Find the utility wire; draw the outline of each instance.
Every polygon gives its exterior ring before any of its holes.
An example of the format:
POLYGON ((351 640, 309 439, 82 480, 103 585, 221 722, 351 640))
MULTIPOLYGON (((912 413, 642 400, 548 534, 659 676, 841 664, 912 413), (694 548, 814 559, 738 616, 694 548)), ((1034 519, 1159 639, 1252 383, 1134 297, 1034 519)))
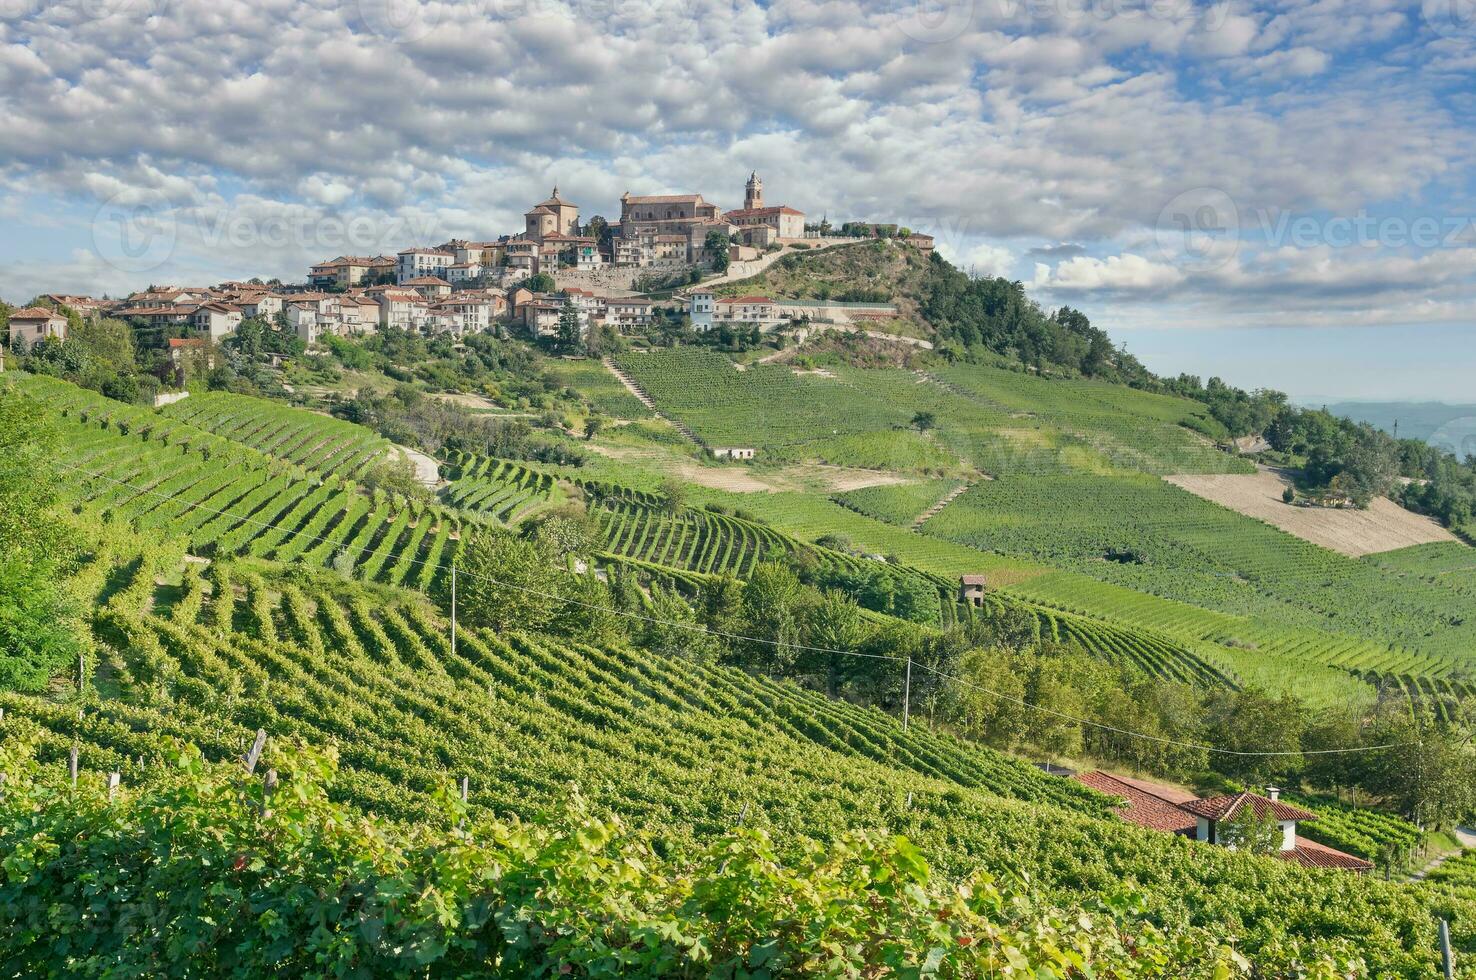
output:
MULTIPOLYGON (((912 664, 938 677, 1064 721, 1152 742, 1236 757, 1277 757, 1358 753, 1420 744, 1416 742, 1384 743, 1375 745, 1302 751, 1243 751, 1226 749, 1137 732, 1081 718, 996 691, 906 657, 796 644, 710 629, 704 625, 664 620, 498 580, 483 574, 462 569, 458 574, 489 583, 496 587, 608 613, 634 620, 747 642, 811 652, 912 664)), ((184 501, 184 508, 236 519, 240 522, 323 543, 332 543, 332 539, 206 506, 202 503, 184 501)), ((142 494, 180 503, 179 496, 139 486, 109 475, 88 470, 79 465, 59 462, 59 467, 113 483, 142 494)), ((395 557, 395 552, 343 545, 341 550, 374 557, 395 557)), ((423 566, 431 564, 423 560, 399 555, 401 560, 423 566)))

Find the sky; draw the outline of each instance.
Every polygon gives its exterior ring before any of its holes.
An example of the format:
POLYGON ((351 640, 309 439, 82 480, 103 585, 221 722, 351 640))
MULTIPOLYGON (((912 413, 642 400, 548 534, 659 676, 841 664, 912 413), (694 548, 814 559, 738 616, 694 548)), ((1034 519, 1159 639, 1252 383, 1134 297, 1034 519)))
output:
POLYGON ((1275 386, 1299 398, 1476 401, 1476 146, 1476 0, 1215 0, 226 0, 0 0, 0 298, 19 303, 42 291, 119 295, 151 283, 198 284, 255 276, 301 280, 313 261, 511 233, 555 185, 588 216, 618 217, 620 194, 699 192, 724 208, 739 207, 749 171, 762 174, 767 204, 790 204, 817 218, 893 221, 934 234, 943 255, 970 271, 1022 280, 1044 307, 1076 306, 1159 372, 1217 375, 1247 387, 1275 386))

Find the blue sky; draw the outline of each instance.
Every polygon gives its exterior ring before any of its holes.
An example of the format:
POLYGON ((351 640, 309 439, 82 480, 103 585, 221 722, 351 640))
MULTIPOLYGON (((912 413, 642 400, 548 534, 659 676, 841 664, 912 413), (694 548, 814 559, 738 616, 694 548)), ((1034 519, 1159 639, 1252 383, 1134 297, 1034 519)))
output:
POLYGON ((298 278, 318 259, 511 232, 554 183, 588 215, 617 215, 619 194, 697 191, 726 208, 738 206, 749 170, 763 174, 767 198, 819 216, 896 221, 934 233, 944 254, 963 267, 1024 280, 1044 306, 1078 306, 1159 370, 1213 374, 1310 398, 1436 398, 1469 402, 1476 369, 1476 184, 1472 178, 1476 0, 1223 2, 1176 0, 408 0, 0 0, 0 222, 0 296, 14 303, 43 290, 119 294, 152 282, 199 283, 256 275, 298 278))

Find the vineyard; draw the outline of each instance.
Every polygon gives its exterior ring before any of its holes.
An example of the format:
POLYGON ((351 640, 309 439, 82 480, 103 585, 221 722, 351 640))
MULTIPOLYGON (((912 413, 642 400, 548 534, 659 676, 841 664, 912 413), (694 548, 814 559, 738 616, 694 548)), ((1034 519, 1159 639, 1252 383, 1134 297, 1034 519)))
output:
MULTIPOLYGON (((85 690, 71 697, 0 695, 3 734, 35 742, 44 765, 62 767, 70 746, 79 745, 84 773, 121 772, 126 785, 142 783, 174 738, 194 742, 212 759, 239 757, 256 727, 315 746, 336 746, 342 762, 335 797, 396 820, 436 819, 438 791, 468 776, 472 812, 533 818, 566 810, 572 785, 590 805, 672 838, 700 842, 729 831, 736 819, 773 834, 781 846, 802 836, 833 842, 855 828, 884 827, 910 836, 943 874, 1027 874, 1033 894, 1070 902, 1085 892, 1112 894, 1130 877, 1143 913, 1158 920, 1219 930, 1233 917, 1241 951, 1277 962, 1303 958, 1332 935, 1358 936, 1358 950, 1376 973, 1417 974, 1436 956, 1427 912, 1434 890, 1319 874, 1143 831, 1107 818, 1107 800, 1081 786, 917 725, 905 731, 889 716, 733 670, 659 657, 627 648, 599 648, 463 629, 453 652, 442 614, 413 593, 252 559, 188 564, 177 545, 129 551, 129 535, 115 526, 77 583, 100 597, 93 622, 102 655, 85 690)), ((1442 898, 1463 951, 1475 944, 1476 900, 1442 898)))
POLYGON ((1402 858, 1407 861, 1426 836, 1418 827, 1390 813, 1342 804, 1331 798, 1299 796, 1295 794, 1284 794, 1283 798, 1295 805, 1305 807, 1318 815, 1318 820, 1299 822, 1298 833, 1310 839, 1383 865, 1402 858))
POLYGON ((250 556, 317 565, 332 565, 364 579, 425 590, 439 578, 455 549, 463 519, 448 509, 375 491, 369 494, 336 476, 323 477, 163 414, 120 404, 66 384, 40 377, 10 381, 54 412, 60 441, 66 448, 63 467, 70 472, 65 495, 117 519, 126 519, 143 530, 183 538, 193 553, 208 556, 250 556))
POLYGON ((442 467, 442 474, 450 482, 441 492, 442 498, 449 504, 462 509, 486 514, 504 523, 518 523, 542 508, 559 501, 561 497, 554 477, 514 462, 452 451, 442 467))
POLYGON ((960 481, 944 480, 929 480, 921 482, 864 488, 839 494, 834 498, 838 503, 863 515, 891 524, 908 527, 925 512, 963 485, 960 481))
POLYGON ((1086 382, 1056 382, 980 366, 950 368, 945 377, 898 370, 830 367, 823 373, 798 373, 783 365, 752 365, 741 372, 722 354, 688 348, 622 356, 618 361, 665 413, 686 423, 709 445, 753 445, 763 450, 765 459, 804 460, 914 472, 943 471, 1038 475, 1123 470, 1156 473, 1189 472, 1249 472, 1249 465, 1216 449, 1209 439, 1185 426, 1215 431, 1192 402, 1086 382), (936 429, 926 432, 914 430, 913 420, 921 412, 932 416, 936 429))
POLYGON ((276 458, 288 460, 320 474, 357 478, 389 453, 391 443, 362 427, 317 413, 254 397, 220 392, 195 394, 162 410, 164 415, 222 436, 276 458))
POLYGON ((1151 476, 1074 476, 988 481, 975 486, 924 526, 924 532, 975 548, 996 551, 1069 569, 1140 592, 1177 600, 1212 611, 1253 618, 1261 626, 1281 632, 1338 632, 1382 646, 1387 655, 1379 661, 1338 658, 1339 666, 1389 670, 1445 670, 1467 661, 1476 637, 1476 622, 1468 616, 1469 600, 1454 589, 1410 576, 1392 577, 1377 565, 1328 551, 1206 501, 1151 476))

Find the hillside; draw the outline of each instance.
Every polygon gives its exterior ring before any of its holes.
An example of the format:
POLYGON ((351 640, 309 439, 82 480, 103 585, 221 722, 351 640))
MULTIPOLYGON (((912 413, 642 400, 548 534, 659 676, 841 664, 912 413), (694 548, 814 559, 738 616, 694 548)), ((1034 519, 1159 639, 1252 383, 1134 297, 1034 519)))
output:
MULTIPOLYGON (((84 559, 72 576, 93 651, 82 688, 58 678, 36 693, 0 693, 6 730, 34 744, 51 772, 77 744, 87 772, 119 771, 128 786, 149 786, 156 763, 185 741, 219 762, 239 754, 256 729, 339 753, 333 800, 401 827, 435 822, 443 790, 465 776, 475 819, 558 820, 574 790, 592 806, 691 854, 738 822, 772 836, 784 860, 857 830, 900 832, 950 881, 981 871, 1027 884, 1032 901, 1070 905, 1132 887, 1135 912, 1194 943, 1215 942, 1232 921, 1241 949, 1267 967, 1353 952, 1338 936, 1361 936, 1357 950, 1375 973, 1419 975, 1434 959, 1430 909, 1452 920, 1462 950, 1471 948, 1476 909, 1466 892, 1329 876, 1134 829, 1111 816, 1111 801, 1014 758, 925 725, 921 708, 904 731, 895 712, 902 664, 868 660, 884 712, 684 652, 683 633, 660 653, 627 640, 460 628, 454 652, 443 607, 450 567, 470 536, 577 504, 597 535, 589 559, 608 580, 634 575, 639 616, 666 618, 678 604, 785 562, 818 581, 862 583, 883 576, 927 613, 921 626, 889 607, 863 610, 877 630, 913 630, 928 643, 1009 621, 1133 677, 1206 693, 1280 684, 1313 704, 1367 704, 1375 681, 1394 676, 1413 703, 1448 707, 1466 688, 1462 607, 1473 593, 1464 557, 1434 544, 1355 562, 1198 499, 1156 476, 1187 465, 1208 473, 1243 467, 1201 436, 1197 403, 1088 381, 1047 380, 978 365, 920 373, 831 365, 825 377, 776 366, 739 371, 722 355, 682 350, 621 357, 662 409, 710 439, 741 435, 785 464, 870 460, 904 482, 860 490, 737 494, 650 484, 668 468, 575 467, 444 450, 436 493, 385 488, 371 463, 388 445, 365 428, 264 400, 216 393, 160 411, 130 407, 51 379, 8 374, 4 391, 36 400, 51 421, 67 523, 84 559), (955 602, 956 575, 985 571, 993 589, 979 610, 955 602)), ((1329 825, 1337 846, 1374 847, 1345 824, 1329 825)), ((586 442, 646 444, 626 425, 586 442)))
MULTIPOLYGON (((1331 934, 1358 935, 1357 953, 1377 972, 1415 973, 1434 956, 1422 889, 1333 876, 1218 851, 1128 827, 1106 816, 1106 799, 1064 780, 916 726, 904 733, 892 719, 729 669, 661 659, 627 647, 598 648, 462 629, 453 653, 445 619, 413 595, 348 583, 329 573, 306 576, 267 562, 215 562, 203 573, 181 559, 179 546, 151 546, 114 533, 96 549, 81 579, 99 592, 92 628, 107 646, 87 688, 60 702, 5 694, 4 731, 36 742, 42 764, 57 768, 75 743, 87 773, 119 771, 128 785, 143 784, 174 738, 198 745, 214 760, 239 754, 256 727, 321 748, 335 746, 342 762, 334 797, 395 819, 435 820, 437 789, 467 776, 473 812, 534 817, 563 810, 573 785, 598 812, 614 812, 669 839, 700 842, 742 820, 786 843, 804 837, 833 841, 850 829, 884 827, 914 839, 943 874, 1025 875, 1041 896, 1072 903, 1086 890, 1109 894, 1130 878, 1149 919, 1215 930, 1230 916, 1242 924, 1241 950, 1264 964, 1299 962, 1343 947, 1331 934)), ((1476 906, 1448 897, 1440 901, 1465 938, 1476 906)))

